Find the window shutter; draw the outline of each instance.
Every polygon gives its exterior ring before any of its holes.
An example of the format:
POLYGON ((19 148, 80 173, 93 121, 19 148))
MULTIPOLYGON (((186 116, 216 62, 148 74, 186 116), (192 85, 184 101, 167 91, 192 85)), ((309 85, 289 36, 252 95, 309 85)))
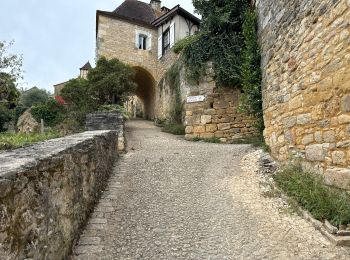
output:
POLYGON ((161 35, 158 39, 158 59, 161 59, 162 57, 163 45, 162 41, 163 41, 162 37, 161 35))
POLYGON ((147 38, 147 50, 151 50, 152 48, 152 34, 149 34, 147 38))
POLYGON ((170 48, 172 48, 174 46, 175 42, 175 23, 172 21, 170 25, 170 48))
POLYGON ((139 34, 140 33, 136 32, 135 41, 135 46, 138 50, 139 48, 139 34))

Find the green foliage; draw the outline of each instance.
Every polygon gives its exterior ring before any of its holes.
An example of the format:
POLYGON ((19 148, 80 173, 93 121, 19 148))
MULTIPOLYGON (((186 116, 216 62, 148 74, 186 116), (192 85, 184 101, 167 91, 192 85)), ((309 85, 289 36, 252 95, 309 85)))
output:
POLYGON ((175 44, 172 49, 175 52, 173 53, 177 53, 177 54, 181 52, 185 49, 190 45, 192 44, 199 39, 200 39, 201 34, 198 34, 194 35, 188 36, 177 42, 175 44))
POLYGON ((177 61, 170 69, 167 74, 167 77, 169 82, 170 90, 171 88, 173 98, 170 111, 170 123, 174 124, 172 123, 178 124, 182 123, 182 112, 183 108, 180 85, 181 84, 180 79, 180 72, 181 68, 179 63, 177 61))
POLYGON ((25 106, 30 108, 30 107, 44 103, 48 102, 49 96, 48 92, 42 89, 38 89, 37 87, 34 87, 25 92, 21 95, 20 100, 21 105, 25 106))
POLYGON ((65 101, 69 104, 69 108, 67 110, 67 118, 77 121, 80 125, 84 125, 87 114, 97 110, 98 105, 90 94, 89 83, 87 80, 81 78, 77 78, 69 81, 61 91, 61 95, 65 101))
MULTIPOLYGON (((8 43, 4 41, 0 41, 0 74, 7 74, 13 83, 14 83, 18 82, 16 81, 22 78, 22 63, 23 59, 22 56, 8 53, 9 48, 13 45, 13 42, 8 43)), ((4 82, 4 79, 0 77, 0 86, 1 88, 4 83, 6 86, 6 82, 4 82)))
POLYGON ((162 129, 163 132, 169 133, 175 135, 184 135, 185 133, 185 127, 181 124, 169 124, 165 125, 162 129))
POLYGON ((256 135, 258 136, 253 136, 242 138, 234 139, 232 142, 232 144, 250 144, 254 147, 261 147, 264 151, 269 152, 270 152, 270 149, 268 145, 266 145, 264 138, 262 135, 256 135))
POLYGON ((135 80, 135 73, 133 69, 129 66, 121 62, 117 59, 108 60, 104 57, 102 57, 98 60, 96 68, 90 70, 88 75, 89 89, 89 94, 93 97, 95 101, 98 105, 109 104, 120 104, 124 101, 126 96, 131 92, 135 91, 137 87, 135 80))
POLYGON ((9 74, 4 72, 0 72, 0 102, 4 104, 9 108, 13 108, 17 105, 20 94, 16 87, 15 83, 15 79, 9 74))
POLYGON ((49 139, 58 138, 59 136, 60 135, 56 132, 52 131, 44 134, 24 134, 16 133, 18 134, 12 133, 1 133, 0 136, 0 150, 5 150, 18 148, 32 144, 38 142, 44 141, 49 139))
POLYGON ((244 0, 215 0, 211 1, 203 0, 194 0, 193 3, 198 13, 202 15, 201 33, 197 39, 187 45, 183 51, 183 55, 188 71, 188 78, 192 81, 197 81, 205 70, 204 67, 206 62, 212 60, 216 76, 216 81, 220 86, 233 87, 238 87, 240 83, 240 73, 239 69, 241 61, 241 53, 243 38, 242 34, 243 18, 244 12, 248 6, 248 1, 244 0))
POLYGON ((284 191, 287 195, 299 203, 299 205, 312 214, 312 216, 321 221, 326 220, 330 221, 333 225, 350 224, 350 195, 346 192, 324 185, 322 177, 303 172, 300 167, 291 166, 282 170, 275 175, 274 178, 278 187, 284 191))
POLYGON ((33 106, 31 112, 33 116, 39 123, 42 118, 44 120, 44 124, 50 126, 54 126, 60 123, 64 120, 65 112, 65 107, 57 102, 56 100, 50 98, 46 103, 33 106))
POLYGON ((119 105, 115 104, 117 105, 103 105, 98 108, 98 111, 101 112, 117 112, 121 114, 125 120, 129 120, 129 116, 127 112, 123 106, 119 105))
POLYGON ((13 119, 14 115, 13 110, 11 110, 5 105, 0 103, 0 132, 3 132, 7 130, 5 126, 5 125, 13 119))
POLYGON ((241 80, 243 91, 244 92, 241 96, 240 109, 243 112, 254 115, 258 120, 256 126, 257 129, 262 133, 264 129, 263 115, 262 98, 262 92, 261 87, 262 75, 260 65, 261 60, 260 49, 258 41, 257 28, 257 15, 255 11, 248 9, 245 13, 244 18, 243 31, 244 43, 244 47, 242 53, 242 64, 240 68, 241 74, 241 80))

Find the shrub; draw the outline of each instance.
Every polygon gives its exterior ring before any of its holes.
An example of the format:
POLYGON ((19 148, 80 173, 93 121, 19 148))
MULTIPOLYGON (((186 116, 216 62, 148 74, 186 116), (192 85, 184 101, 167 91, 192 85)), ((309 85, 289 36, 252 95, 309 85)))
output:
POLYGON ((321 221, 327 220, 331 222, 333 225, 350 224, 350 196, 347 192, 339 190, 335 188, 326 186, 321 177, 308 173, 302 171, 301 167, 291 166, 278 172, 274 177, 277 186, 287 194, 290 197, 298 202, 302 208, 308 211, 317 219, 321 221))
POLYGON ((182 39, 175 43, 172 50, 177 54, 181 52, 194 42, 200 39, 200 34, 198 34, 194 35, 188 36, 182 39))
POLYGON ((129 116, 128 113, 123 106, 119 105, 103 105, 98 108, 99 113, 100 112, 117 112, 123 115, 124 120, 129 120, 129 116))
POLYGON ((3 132, 7 130, 6 126, 5 128, 6 123, 10 122, 14 117, 14 111, 7 108, 8 107, 0 103, 0 132, 3 132))
POLYGON ((59 104, 56 100, 52 99, 49 99, 46 103, 37 105, 33 107, 32 108, 31 112, 33 116, 39 123, 41 119, 43 119, 45 124, 49 126, 54 126, 60 123, 64 120, 65 114, 65 109, 63 105, 59 104))

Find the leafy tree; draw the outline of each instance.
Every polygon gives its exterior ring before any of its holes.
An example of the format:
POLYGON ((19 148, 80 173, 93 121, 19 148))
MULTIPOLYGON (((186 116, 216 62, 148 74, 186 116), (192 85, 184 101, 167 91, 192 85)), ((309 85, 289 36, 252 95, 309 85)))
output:
POLYGON ((15 107, 15 106, 18 102, 18 101, 20 94, 16 87, 15 83, 15 79, 12 78, 10 74, 4 72, 0 72, 0 102, 2 102, 5 106, 9 108, 9 109, 15 107))
POLYGON ((21 95, 20 102, 23 106, 28 107, 32 107, 33 105, 37 105, 43 103, 44 103, 49 99, 49 95, 46 90, 40 89, 36 87, 33 87, 25 92, 21 95))
POLYGON ((21 78, 22 78, 22 56, 13 54, 8 54, 8 50, 13 44, 13 42, 8 43, 4 41, 0 41, 0 72, 3 72, 11 76, 10 77, 10 78, 15 80, 16 81, 21 78))
POLYGON ((135 82, 135 73, 133 69, 129 66, 121 62, 117 59, 108 60, 104 57, 102 57, 98 60, 96 68, 90 70, 88 76, 90 94, 95 100, 99 105, 110 104, 121 104, 125 97, 131 92, 135 91, 137 86, 135 82))
POLYGON ((90 94, 89 82, 87 80, 80 78, 76 78, 78 79, 73 79, 69 81, 61 91, 61 95, 65 101, 69 104, 68 117, 72 119, 77 121, 79 124, 83 125, 85 121, 86 114, 87 114, 97 109, 98 106, 90 94))
POLYGON ((43 103, 33 106, 31 112, 33 116, 39 123, 41 119, 43 119, 45 124, 49 126, 54 126, 60 123, 64 120, 65 112, 65 107, 52 98, 50 98, 44 103, 43 103))

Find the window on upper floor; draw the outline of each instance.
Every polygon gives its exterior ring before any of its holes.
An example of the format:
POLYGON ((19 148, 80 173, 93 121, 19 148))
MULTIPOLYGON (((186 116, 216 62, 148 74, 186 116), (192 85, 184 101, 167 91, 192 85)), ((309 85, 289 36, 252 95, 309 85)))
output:
POLYGON ((147 50, 147 36, 142 34, 139 34, 138 37, 138 48, 142 50, 147 50))
POLYGON ((168 28, 163 34, 163 56, 170 48, 170 31, 168 28))

